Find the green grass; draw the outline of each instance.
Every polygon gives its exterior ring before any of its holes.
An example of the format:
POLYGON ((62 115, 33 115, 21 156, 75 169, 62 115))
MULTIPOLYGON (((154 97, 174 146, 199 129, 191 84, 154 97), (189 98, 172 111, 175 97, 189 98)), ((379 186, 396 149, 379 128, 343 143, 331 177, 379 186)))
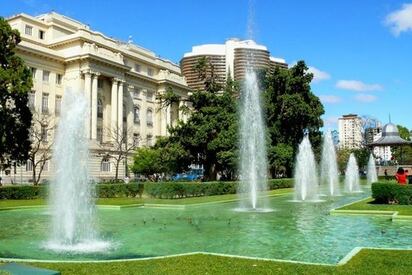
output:
MULTIPOLYGON (((205 196, 201 197, 197 197, 178 199, 158 199, 145 197, 141 198, 100 198, 96 200, 97 205, 111 205, 122 206, 129 205, 146 203, 147 204, 163 204, 182 205, 186 205, 204 203, 210 203, 215 202, 236 200, 238 198, 236 194, 226 194, 228 195, 205 196)), ((45 205, 47 202, 47 200, 41 199, 34 199, 32 200, 0 200, 0 209, 5 208, 11 207, 30 206, 36 206, 45 205)), ((287 188, 283 189, 280 189, 268 191, 263 193, 262 195, 270 195, 268 196, 280 195, 292 192, 292 188, 287 188)))
POLYGON ((377 204, 371 203, 375 200, 372 198, 368 198, 361 201, 353 203, 349 205, 336 209, 337 210, 361 210, 382 211, 398 211, 399 216, 400 215, 412 215, 412 205, 395 205, 381 204, 377 204))
POLYGON ((412 269, 412 251, 384 250, 377 250, 365 249, 360 252, 346 264, 341 266, 335 266, 313 265, 304 264, 236 258, 210 255, 196 255, 172 257, 168 258, 138 261, 130 261, 103 263, 27 263, 30 265, 55 270, 61 271, 63 275, 78 274, 190 274, 316 274, 314 275, 324 274, 409 274, 412 269))

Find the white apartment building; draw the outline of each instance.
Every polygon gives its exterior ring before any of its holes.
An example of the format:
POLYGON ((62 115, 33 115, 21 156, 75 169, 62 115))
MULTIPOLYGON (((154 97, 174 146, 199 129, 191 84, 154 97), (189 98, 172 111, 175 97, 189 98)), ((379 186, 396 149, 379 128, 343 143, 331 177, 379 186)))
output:
POLYGON ((209 61, 214 67, 214 72, 219 78, 221 84, 224 84, 227 76, 230 75, 232 79, 238 80, 243 79, 247 68, 251 67, 258 68, 272 68, 275 66, 286 68, 289 66, 284 59, 280 58, 272 57, 266 46, 260 45, 252 40, 241 40, 233 38, 226 41, 225 44, 208 44, 193 46, 191 52, 185 53, 180 62, 183 74, 186 78, 189 86, 194 89, 203 89, 203 83, 199 78, 195 66, 200 57, 207 57, 209 61))
MULTIPOLYGON (((91 30, 88 26, 63 15, 53 12, 34 17, 26 14, 18 14, 7 19, 12 28, 20 32, 22 40, 17 49, 17 53, 31 69, 33 76, 33 89, 28 101, 35 113, 49 115, 58 123, 61 103, 66 89, 81 91, 89 101, 90 118, 87 122, 87 135, 90 141, 90 158, 89 165, 92 177, 98 179, 109 179, 114 177, 114 160, 102 157, 105 151, 113 150, 111 130, 116 129, 126 129, 133 132, 132 138, 142 146, 152 146, 158 136, 168 136, 167 127, 180 119, 186 119, 178 109, 179 105, 186 104, 184 100, 170 107, 161 108, 156 96, 163 93, 170 87, 183 99, 187 98, 189 89, 178 65, 158 57, 151 51, 128 42, 127 43, 112 39, 99 32, 91 30)), ((19 167, 14 175, 17 182, 27 182, 31 176, 32 165, 28 162, 25 167, 19 167)), ((43 178, 50 178, 53 163, 46 165, 43 178)), ((120 179, 125 176, 124 165, 120 165, 120 179)))
POLYGON ((358 115, 354 114, 344 115, 338 119, 339 141, 339 148, 356 149, 362 147, 363 140, 362 129, 362 119, 358 115))

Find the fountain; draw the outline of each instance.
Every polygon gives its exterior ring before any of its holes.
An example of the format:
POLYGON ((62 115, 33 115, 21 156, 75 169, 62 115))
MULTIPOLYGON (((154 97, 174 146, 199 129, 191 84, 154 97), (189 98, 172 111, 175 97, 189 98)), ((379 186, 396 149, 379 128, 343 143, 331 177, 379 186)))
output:
POLYGON ((260 91, 255 73, 252 69, 248 69, 246 75, 244 88, 241 95, 240 124, 240 177, 241 181, 238 192, 243 197, 241 201, 241 209, 251 209, 255 211, 263 211, 266 206, 263 198, 258 200, 258 191, 267 190, 267 165, 265 139, 265 129, 260 97, 260 91))
POLYGON ((314 155, 310 141, 308 135, 306 135, 299 146, 299 149, 296 160, 295 175, 295 200, 300 201, 318 201, 318 191, 319 181, 317 173, 317 169, 314 155))
POLYGON ((88 110, 87 101, 82 94, 67 90, 63 98, 61 115, 55 139, 53 154, 53 162, 55 166, 55 172, 54 179, 50 185, 50 205, 52 217, 52 230, 50 238, 45 247, 55 251, 82 252, 87 252, 103 250, 107 248, 108 242, 98 241, 98 235, 95 226, 95 206, 93 200, 93 195, 95 190, 94 186, 90 181, 88 169, 88 141, 85 134, 85 122, 88 117, 87 110, 88 110))
POLYGON ((349 159, 345 173, 345 192, 350 193, 356 193, 361 192, 360 186, 359 171, 358 165, 355 157, 353 153, 351 153, 349 159))
POLYGON ((322 150, 321 167, 321 183, 328 186, 328 195, 335 196, 339 195, 339 181, 337 165, 337 160, 336 156, 335 147, 333 143, 332 136, 330 130, 325 134, 324 138, 322 150))
POLYGON ((375 160, 372 153, 371 155, 370 153, 370 157, 368 162, 367 179, 367 183, 370 184, 371 184, 378 181, 377 173, 376 169, 375 160))

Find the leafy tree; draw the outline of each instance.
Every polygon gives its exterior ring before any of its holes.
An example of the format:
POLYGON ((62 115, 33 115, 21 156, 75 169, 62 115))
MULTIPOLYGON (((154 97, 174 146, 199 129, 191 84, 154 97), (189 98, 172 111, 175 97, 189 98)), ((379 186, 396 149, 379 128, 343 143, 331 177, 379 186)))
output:
POLYGON ((132 171, 136 174, 144 174, 147 178, 151 178, 151 175, 158 173, 162 171, 160 160, 161 150, 147 147, 137 148, 134 158, 132 166, 130 167, 132 171))
POLYGON ((31 123, 32 115, 28 106, 28 93, 31 89, 32 85, 31 71, 25 66, 23 60, 16 55, 15 48, 21 40, 20 36, 17 30, 12 30, 9 24, 0 16, 0 169, 10 166, 12 161, 20 163, 27 160, 30 147, 29 131, 31 123))
POLYGON ((368 147, 364 147, 362 148, 356 149, 352 151, 355 155, 359 168, 363 168, 366 169, 369 159, 371 152, 370 148, 368 147))
POLYGON ((309 71, 304 61, 299 61, 296 65, 288 69, 280 68, 276 68, 271 72, 266 75, 264 86, 265 90, 265 106, 269 139, 268 150, 270 154, 269 159, 269 165, 272 173, 272 177, 276 177, 277 168, 281 162, 285 164, 286 173, 289 177, 292 173, 293 167, 290 157, 295 155, 299 143, 306 132, 309 136, 316 152, 320 153, 321 135, 320 128, 324 125, 321 117, 324 113, 324 109, 318 97, 313 94, 310 86, 313 76, 309 71), (279 152, 279 155, 274 152, 279 152))
MULTIPOLYGON (((403 162, 399 164, 412 164, 412 147, 410 146, 403 146, 401 147, 397 146, 392 148, 392 153, 395 160, 398 160, 398 162, 403 162)), ((402 138, 409 141, 411 140, 410 131, 406 127, 399 125, 397 125, 400 136, 402 138)))
POLYGON ((352 152, 350 149, 345 148, 337 150, 337 159, 338 169, 339 171, 342 175, 345 174, 346 167, 349 160, 350 155, 352 152))

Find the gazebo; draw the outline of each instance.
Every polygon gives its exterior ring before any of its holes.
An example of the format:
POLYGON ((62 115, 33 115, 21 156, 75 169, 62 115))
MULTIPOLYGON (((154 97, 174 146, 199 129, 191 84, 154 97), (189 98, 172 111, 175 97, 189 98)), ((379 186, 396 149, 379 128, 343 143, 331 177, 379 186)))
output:
POLYGON ((398 129, 396 125, 392 123, 388 123, 383 127, 382 132, 382 137, 377 140, 373 142, 368 144, 368 146, 373 147, 396 146, 400 146, 401 148, 401 160, 400 160, 402 163, 402 146, 408 145, 412 145, 412 141, 407 141, 400 137, 398 129))

